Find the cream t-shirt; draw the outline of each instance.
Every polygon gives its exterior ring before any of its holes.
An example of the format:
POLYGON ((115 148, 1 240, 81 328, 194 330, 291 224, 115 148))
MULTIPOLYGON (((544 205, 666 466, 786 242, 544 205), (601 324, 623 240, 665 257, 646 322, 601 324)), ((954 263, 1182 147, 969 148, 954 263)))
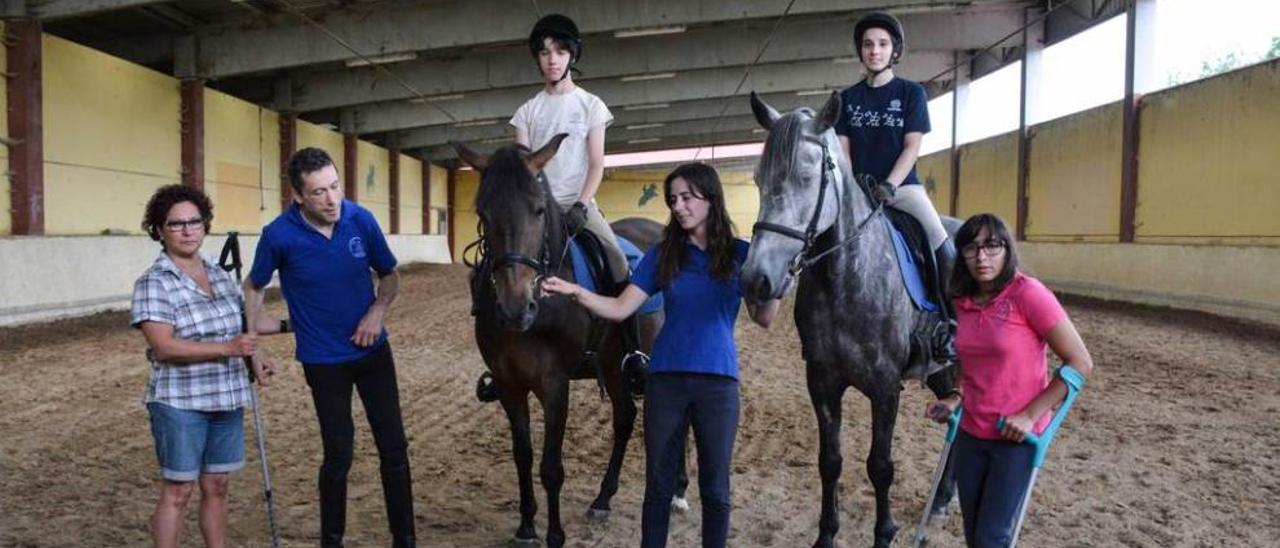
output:
POLYGON ((588 133, 592 128, 609 125, 614 117, 601 99, 579 87, 564 95, 552 95, 542 90, 521 106, 510 120, 511 125, 524 131, 528 135, 530 148, 536 150, 547 144, 556 134, 565 133, 570 134, 561 144, 556 154, 543 169, 556 201, 566 207, 577 201, 585 184, 589 166, 588 133))

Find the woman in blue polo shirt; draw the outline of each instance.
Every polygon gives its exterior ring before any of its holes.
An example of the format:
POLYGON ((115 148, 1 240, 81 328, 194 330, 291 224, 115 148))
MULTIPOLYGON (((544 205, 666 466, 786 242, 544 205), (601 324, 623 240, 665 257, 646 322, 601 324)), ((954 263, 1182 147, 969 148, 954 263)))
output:
MULTIPOLYGON (((703 547, 724 547, 729 528, 730 500, 730 465, 739 416, 739 373, 733 332, 742 296, 739 273, 747 255, 748 243, 734 237, 734 228, 726 210, 721 182, 715 170, 703 164, 683 164, 670 173, 663 184, 671 215, 662 240, 643 257, 624 292, 615 298, 601 296, 558 278, 548 278, 542 287, 547 292, 569 295, 594 314, 618 322, 633 314, 650 295, 662 291, 667 319, 656 340, 645 391, 646 485, 642 523, 642 547, 660 547, 666 545, 670 508, 679 460, 683 457, 685 434, 692 425, 697 452, 703 520, 703 547)), ((760 307, 748 305, 751 320, 767 328, 778 310, 779 300, 760 307)))

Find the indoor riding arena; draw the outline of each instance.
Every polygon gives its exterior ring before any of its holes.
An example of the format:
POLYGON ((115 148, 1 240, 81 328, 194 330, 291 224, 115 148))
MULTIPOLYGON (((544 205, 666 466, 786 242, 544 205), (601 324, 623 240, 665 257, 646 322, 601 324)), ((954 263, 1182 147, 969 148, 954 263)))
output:
MULTIPOLYGON (((212 200, 214 217, 198 251, 212 264, 236 232, 247 276, 265 225, 306 205, 289 178, 289 156, 310 146, 329 153, 345 199, 370 211, 398 262, 399 290, 385 317, 408 447, 417 546, 514 547, 522 512, 511 426, 501 404, 477 399, 477 379, 488 369, 478 346, 469 279, 482 223, 476 205, 482 174, 459 158, 455 142, 486 154, 517 140, 512 114, 545 85, 526 38, 541 16, 564 13, 582 32, 572 80, 609 106, 603 174, 595 199, 608 221, 637 217, 668 223, 664 178, 678 164, 701 161, 717 168, 737 236, 749 241, 761 207, 755 176, 769 135, 751 109, 751 91, 783 114, 803 106, 815 110, 866 75, 852 36, 855 22, 875 10, 896 15, 907 35, 893 75, 923 85, 931 128, 920 143, 916 171, 937 212, 961 219, 989 211, 1007 221, 1024 271, 1054 291, 1088 349, 1094 368, 1046 454, 1017 540, 1025 547, 1272 547, 1280 536, 1280 284, 1280 42, 1280 8, 1270 1, 1110 0, 421 0, 32 0, 2 2, 4 43, 0 151, 8 175, 0 178, 0 451, 0 547, 153 546, 153 515, 164 486, 146 398, 152 354, 142 330, 130 327, 135 283, 164 252, 141 225, 150 196, 166 184, 200 190, 212 200)), ((744 306, 736 323, 741 409, 731 466, 732 510, 729 547, 810 547, 818 537, 822 500, 818 423, 810 400, 792 287, 769 329, 753 324, 744 306)), ((243 412, 245 466, 230 473, 226 546, 258 547, 281 546, 318 546, 322 538, 317 476, 324 454, 315 405, 292 335, 261 335, 256 348, 280 369, 243 412), (267 511, 260 439, 267 458, 273 508, 267 511)), ((588 517, 611 456, 613 407, 591 378, 572 382, 563 450, 564 486, 559 496, 566 547, 639 546, 646 476, 643 411, 638 415, 608 518, 588 517)), ((948 429, 924 416, 935 395, 917 380, 904 381, 892 444, 894 546, 913 546, 948 429)), ((837 546, 873 546, 877 508, 867 466, 872 424, 869 400, 851 388, 843 398, 837 546)), ((360 398, 354 398, 355 452, 347 480, 346 547, 391 546, 377 447, 360 398)), ((689 447, 688 510, 672 512, 668 546, 700 546, 702 519, 696 460, 689 447)), ((540 399, 529 397, 536 532, 545 545, 549 510, 538 468, 546 436, 540 399)), ((965 546, 959 503, 929 524, 927 546, 965 546)), ((181 546, 203 546, 198 486, 186 510, 181 546)), ((279 275, 266 287, 266 316, 290 317, 279 275)))

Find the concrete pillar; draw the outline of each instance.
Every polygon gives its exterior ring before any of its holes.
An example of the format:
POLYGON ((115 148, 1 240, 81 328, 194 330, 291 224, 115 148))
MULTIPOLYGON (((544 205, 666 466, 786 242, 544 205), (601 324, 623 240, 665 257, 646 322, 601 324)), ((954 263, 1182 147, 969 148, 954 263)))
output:
POLYGON ((204 81, 197 79, 182 80, 180 85, 181 149, 181 167, 182 185, 204 191, 204 81))
POLYGON ((5 41, 8 76, 7 87, 9 170, 11 199, 11 226, 13 235, 44 235, 42 99, 42 25, 37 19, 15 18, 5 20, 5 41))
MULTIPOLYGON (((1029 156, 1032 136, 1029 127, 1031 119, 1036 119, 1039 114, 1038 109, 1043 102, 1042 91, 1042 74, 1044 42, 1044 22, 1026 26, 1022 33, 1022 48, 1020 94, 1020 114, 1018 150, 1017 211, 1015 238, 1020 241, 1025 240, 1028 222, 1029 199, 1028 194, 1030 167, 1029 156)), ((1043 10, 1036 8, 1025 8, 1024 13, 1024 25, 1043 14, 1043 10)))
POLYGON ((455 209, 455 205, 457 169, 451 167, 448 171, 447 182, 447 202, 446 209, 447 223, 446 227, 447 233, 447 242, 450 254, 451 261, 457 263, 459 258, 455 254, 455 235, 454 225, 456 224, 455 209))
POLYGON ((399 193, 400 187, 400 150, 397 148, 388 148, 389 180, 389 202, 390 234, 400 234, 400 229, 399 193))
POLYGON ((1122 165, 1119 236, 1121 242, 1134 242, 1136 232, 1136 213, 1138 190, 1138 141, 1140 108, 1142 96, 1139 90, 1150 90, 1154 85, 1153 65, 1154 49, 1155 0, 1130 0, 1126 12, 1126 32, 1125 95, 1123 100, 1122 165))
POLYGON ((281 113, 278 118, 279 131, 280 161, 280 201, 281 213, 288 210, 292 201, 293 190, 288 171, 289 162, 291 157, 297 148, 297 115, 292 113, 281 113))
POLYGON ((968 64, 961 61, 965 54, 958 50, 954 52, 952 80, 952 125, 951 146, 949 151, 951 170, 950 216, 958 216, 958 203, 961 181, 960 173, 959 130, 961 124, 967 123, 966 117, 971 115, 969 111, 970 81, 971 70, 968 64))
POLYGON ((422 166, 422 234, 431 234, 433 231, 431 225, 431 193, 432 181, 431 170, 432 164, 427 160, 423 158, 422 166))
POLYGON ((344 171, 343 176, 344 192, 346 199, 354 202, 358 202, 358 186, 357 182, 358 176, 358 139, 356 135, 352 134, 343 134, 343 143, 344 171))

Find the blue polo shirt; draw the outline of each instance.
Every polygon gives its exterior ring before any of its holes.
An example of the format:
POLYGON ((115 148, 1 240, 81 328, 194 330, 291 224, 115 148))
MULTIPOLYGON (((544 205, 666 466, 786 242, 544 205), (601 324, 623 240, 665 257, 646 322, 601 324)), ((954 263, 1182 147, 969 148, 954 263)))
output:
POLYGON ((734 240, 735 271, 727 282, 714 279, 709 270, 710 257, 706 252, 689 243, 685 263, 669 286, 659 287, 659 246, 652 247, 639 262, 631 278, 631 282, 650 296, 661 290, 665 306, 665 322, 657 336, 649 369, 650 373, 688 373, 718 375, 738 379, 739 373, 734 330, 742 296, 740 271, 748 252, 749 244, 742 240, 734 240))
POLYGON ((385 330, 373 346, 364 349, 350 341, 360 321, 376 298, 371 271, 389 275, 397 263, 375 218, 368 210, 352 202, 343 200, 338 222, 334 225, 331 238, 327 238, 303 219, 302 213, 296 203, 264 228, 255 253, 250 279, 259 289, 269 284, 274 271, 279 270, 282 290, 296 335, 296 359, 305 364, 341 364, 359 359, 375 351, 387 338, 385 330))

